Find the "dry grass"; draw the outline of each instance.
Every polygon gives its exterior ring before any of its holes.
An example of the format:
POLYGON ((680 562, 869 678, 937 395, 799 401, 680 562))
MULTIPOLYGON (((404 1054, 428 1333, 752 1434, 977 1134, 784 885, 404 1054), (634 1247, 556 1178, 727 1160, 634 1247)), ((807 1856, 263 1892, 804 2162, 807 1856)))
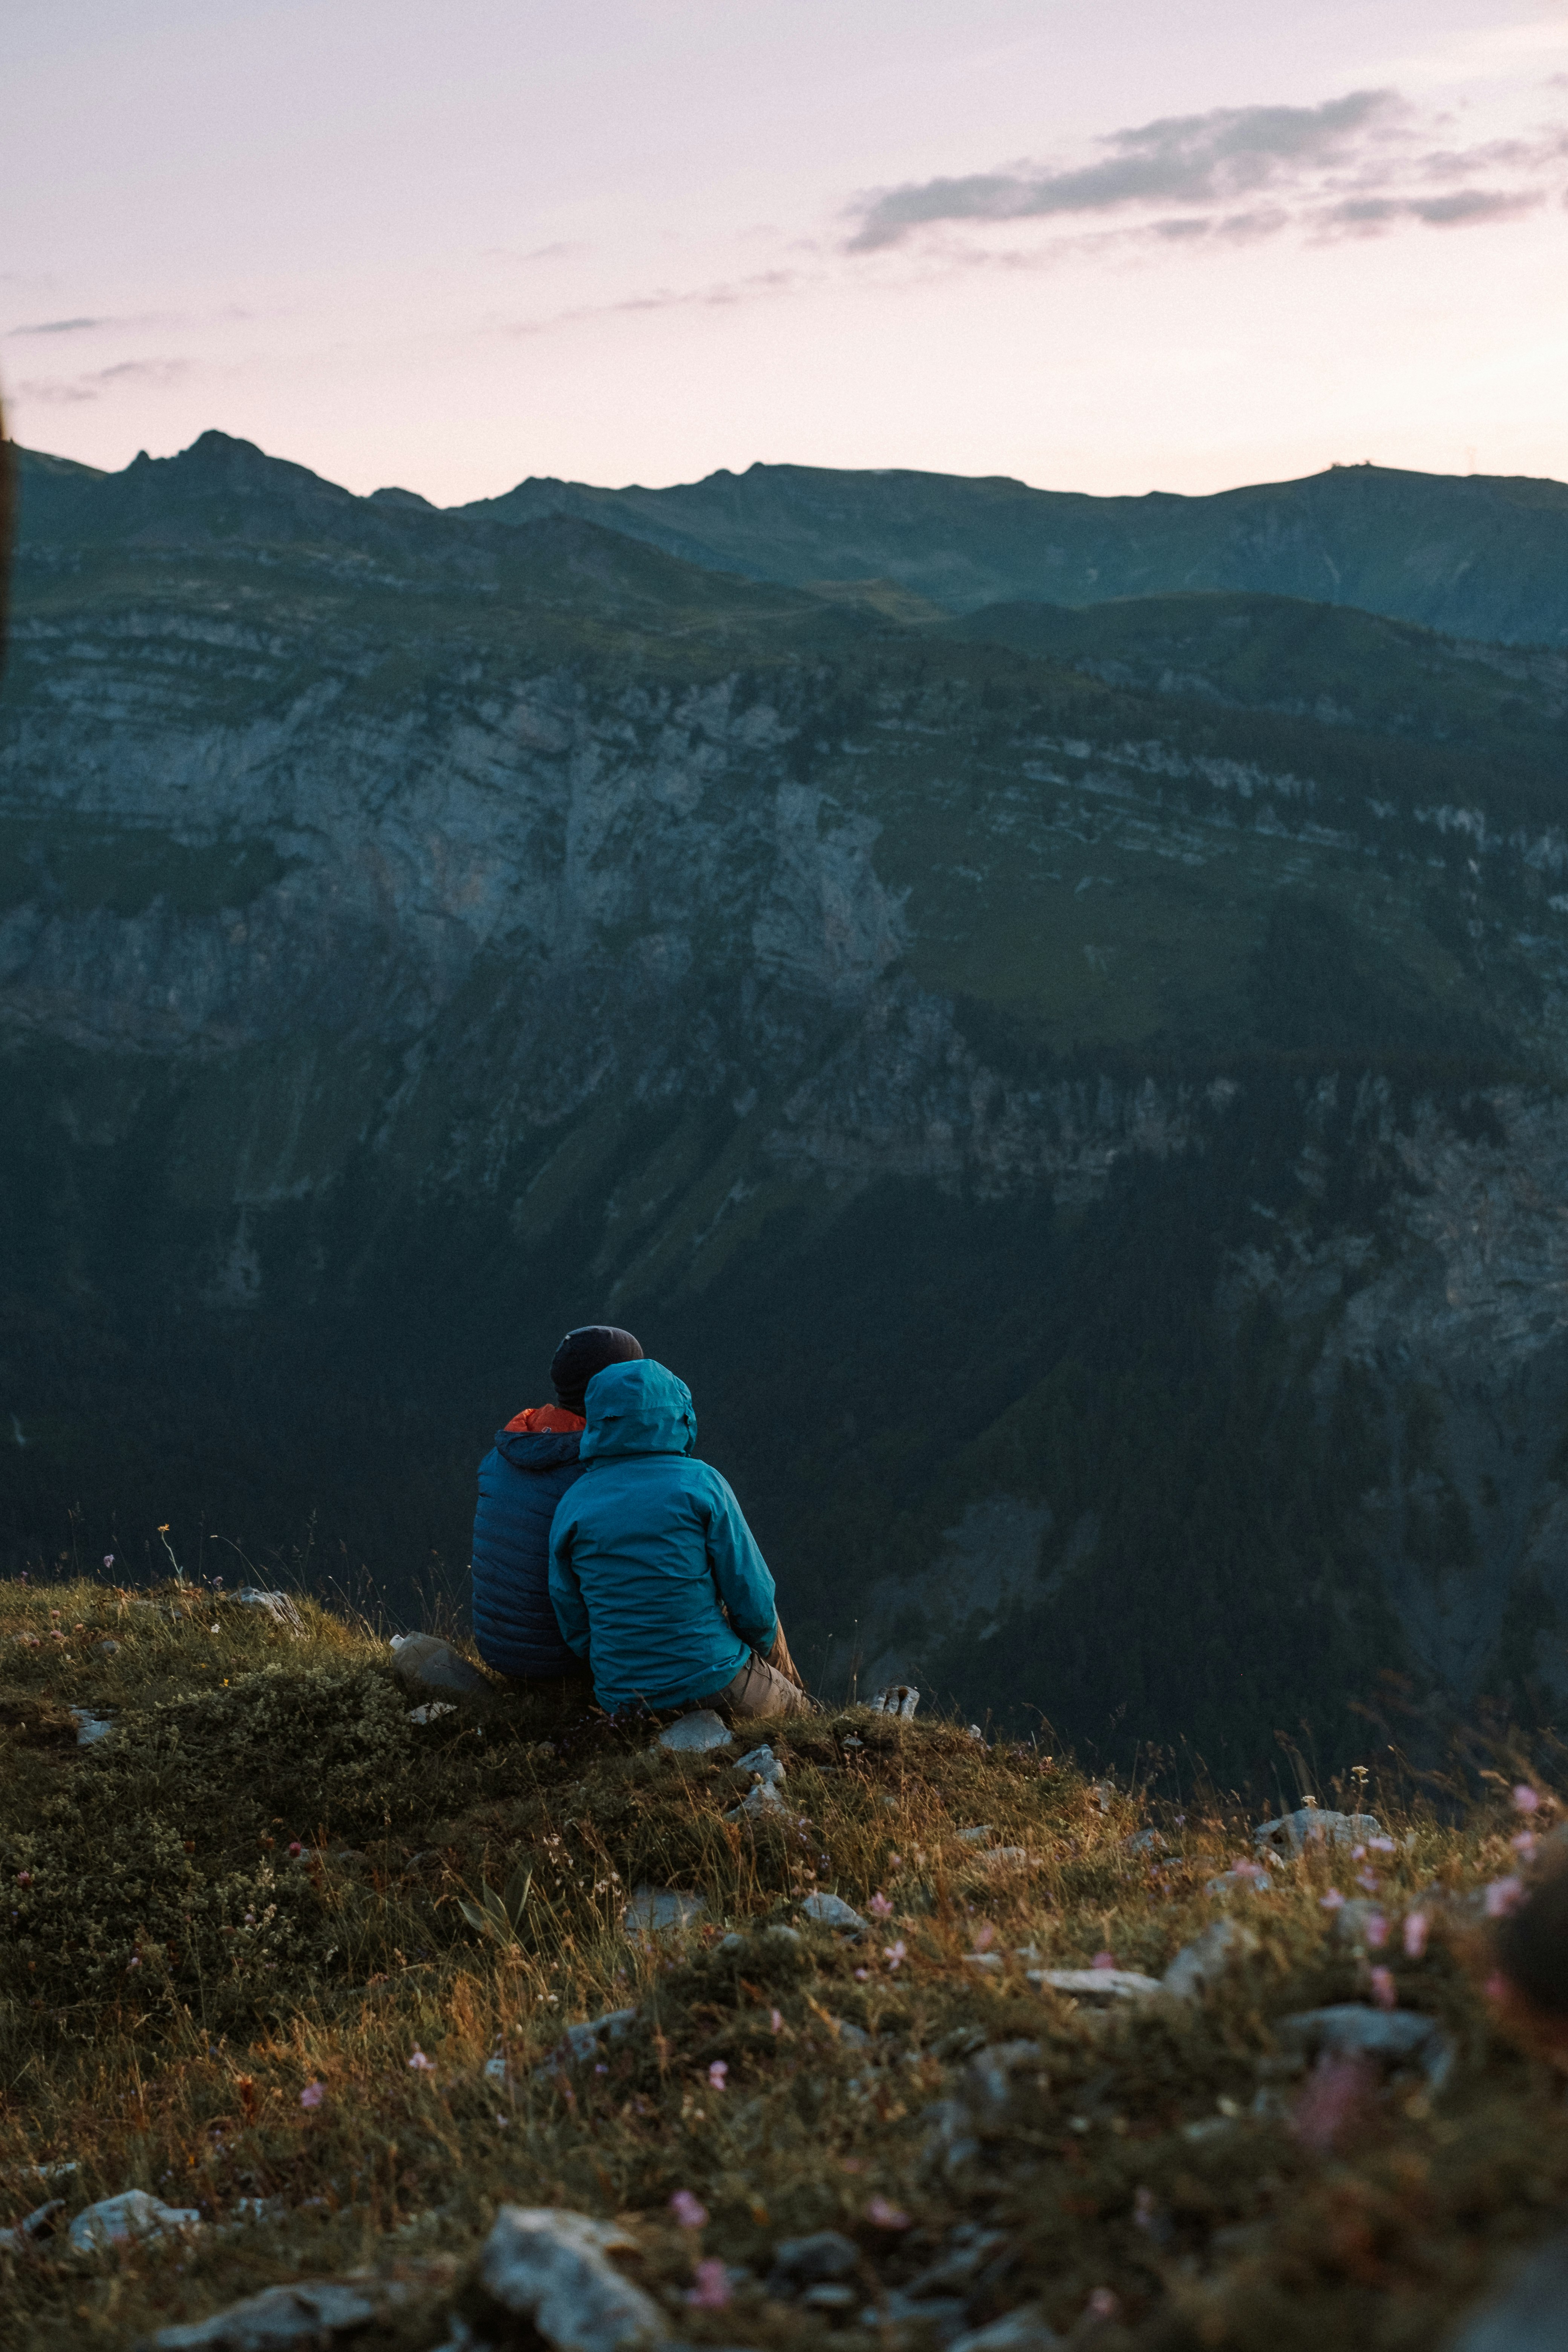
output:
MULTIPOLYGON (((165 1590, 150 1609, 96 1587, 0 1587, 0 2225, 41 2201, 35 2165, 68 2161, 68 2209, 132 2186, 202 2210, 209 2224, 190 2245, 78 2262, 55 2241, 0 2267, 13 2340, 42 2347, 121 2345, 276 2280, 371 2266, 413 2289, 380 2341, 436 2345, 452 2284, 503 2199, 633 2216, 646 2279, 679 2304, 699 2252, 748 2270, 726 2311, 679 2310, 688 2340, 784 2347, 820 2341, 830 2317, 767 2299, 763 2284, 779 2238, 833 2225, 862 2245, 865 2305, 930 2266, 965 2223, 999 2233, 969 2294, 972 2321, 1039 2297, 1053 2325, 1114 2347, 1426 2348, 1516 2245, 1547 2232, 1568 2195, 1568 2127, 1557 2079, 1500 2038, 1486 2002, 1472 1891, 1517 1865, 1505 1799, 1453 1828, 1373 1791, 1394 1853, 1316 1854, 1279 1873, 1268 1895, 1228 1898, 1258 1942, 1208 2001, 1105 2014, 1031 1985, 1026 1968, 1115 1962, 1154 1974, 1226 1906, 1203 1883, 1247 1850, 1246 1824, 1219 1805, 1166 1824, 1163 1853, 1128 1852, 1148 1810, 1034 1748, 985 1748, 952 1724, 894 1725, 859 1710, 779 1727, 789 1811, 776 1822, 726 1822, 737 1792, 728 1763, 650 1750, 649 1727, 606 1727, 576 1699, 488 1692, 426 1729, 411 1726, 379 1641, 308 1603, 300 1636, 213 1596, 165 1590), (1460 2061, 1439 2095, 1404 2078, 1348 2110, 1333 2147, 1308 2146, 1271 2021, 1325 2001, 1367 2000, 1373 1965, 1388 1966, 1401 2003, 1444 2018, 1460 2061), (503 1881, 520 1855, 534 1861, 534 1895, 516 1949, 484 1943, 463 1920, 458 1896, 503 1881), (626 1889, 644 1881, 701 1892, 705 1919, 684 1937, 632 1947, 620 1928, 626 1889), (818 1885, 888 1913, 858 1942, 808 1928, 799 1945, 754 1934, 818 1885), (568 2021, 637 2004, 638 2024, 599 2062, 536 2075, 568 2021), (1331 1886, 1355 1899, 1371 1875, 1394 1934, 1376 1957, 1336 1936, 1331 1886), (964 2070, 984 2045, 1036 2044, 988 2107, 964 2070), (970 2084, 974 2145, 946 2158, 926 2110, 970 2084), (1030 1860, 996 1870, 958 1832, 979 1822, 1030 1860), (110 1738, 79 1748, 69 1708, 112 1714, 110 1738), (668 2200, 684 2188, 710 2211, 700 2234, 676 2228, 668 2200), (1400 1922, 1417 1906, 1435 1925, 1424 1956, 1405 1957, 1400 1922)), ((845 2350, 935 2339, 913 2318, 865 2332, 854 2310, 830 2326, 845 2350)))

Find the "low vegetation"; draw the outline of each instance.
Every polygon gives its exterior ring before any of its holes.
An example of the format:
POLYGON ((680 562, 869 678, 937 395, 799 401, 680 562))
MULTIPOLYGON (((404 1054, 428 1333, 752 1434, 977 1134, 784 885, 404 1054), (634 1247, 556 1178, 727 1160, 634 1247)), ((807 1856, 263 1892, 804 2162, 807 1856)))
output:
POLYGON ((1207 1886, 1252 1853, 1253 1816, 1212 1796, 1180 1806, 1089 1778, 1043 1742, 986 1745, 963 1725, 840 1710, 777 1727, 783 1806, 738 1818, 737 1753, 671 1755, 647 1721, 610 1726, 576 1693, 481 1692, 420 1723, 375 1634, 302 1601, 290 1622, 184 1584, 146 1593, 0 1584, 0 2227, 58 2195, 65 2211, 135 2187, 203 2217, 200 2230, 162 2245, 78 2257, 60 2232, 0 2262, 13 2341, 40 2347, 126 2345, 278 2281, 370 2270, 406 2290, 371 2338, 415 2351, 444 2342, 454 2294, 500 2203, 560 2204, 625 2222, 641 2252, 628 2259, 690 2345, 928 2347, 1026 2304, 1077 2343, 1188 2352, 1201 2346, 1400 2352, 1430 2346, 1519 2248, 1550 2232, 1568 2195, 1568 2125, 1558 2076, 1503 2037, 1489 1998, 1485 1889, 1519 1872, 1552 1811, 1539 1780, 1518 1807, 1504 1776, 1462 1821, 1364 1777, 1318 1797, 1380 1818, 1380 1838, 1258 1868, 1266 1891, 1207 1886), (1437 2018, 1455 2056, 1448 2074, 1302 2068, 1279 2019, 1340 2002, 1394 2005, 1437 2018), (1238 1928, 1230 1960, 1199 1999, 1075 2000, 1030 1975, 1106 1964, 1154 1976, 1221 1916, 1238 1928), (781 2241, 827 2228, 861 2250, 852 2296, 811 2306, 768 2285, 781 2241), (701 1896, 685 1928, 628 1938, 626 1904, 644 1886, 701 1896), (630 2008, 636 2020, 577 2061, 562 2054, 565 2026, 630 2008), (799 1906, 823 1890, 855 1907, 862 1933, 810 1923, 799 1906), (112 1727, 83 1746, 83 1716, 112 1727))

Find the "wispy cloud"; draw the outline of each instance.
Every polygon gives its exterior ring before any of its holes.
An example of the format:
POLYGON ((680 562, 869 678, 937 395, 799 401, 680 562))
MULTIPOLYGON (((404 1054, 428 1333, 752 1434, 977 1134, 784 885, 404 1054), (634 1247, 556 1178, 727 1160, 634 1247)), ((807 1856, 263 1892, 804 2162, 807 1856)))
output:
POLYGON ((157 390, 178 382, 191 373, 193 363, 184 359, 156 359, 123 362, 71 378, 37 379, 17 383, 16 396, 48 405, 68 405, 97 400, 119 388, 138 385, 157 390))
POLYGON ((1560 127, 1461 149, 1435 143, 1438 128, 1390 89, 1357 90, 1312 107, 1258 106, 1162 119, 1100 136, 1089 158, 1049 164, 1026 162, 963 176, 945 176, 865 193, 849 206, 846 254, 861 257, 930 240, 932 231, 952 239, 1005 224, 1054 222, 1083 236, 1085 224, 1104 222, 1098 242, 1115 226, 1116 242, 1245 241, 1298 229, 1315 238, 1381 235, 1405 226, 1449 228, 1515 220, 1542 204, 1562 176, 1568 142, 1560 127))
POLYGON ((116 323, 107 318, 90 317, 79 317, 68 319, 26 323, 5 331, 10 337, 47 336, 68 334, 102 328, 116 323))
POLYGON ((557 311, 542 318, 506 322, 501 331, 517 336, 541 336, 558 329, 597 319, 665 311, 728 309, 799 290, 803 274, 794 270, 771 270, 689 289, 665 288, 557 311))

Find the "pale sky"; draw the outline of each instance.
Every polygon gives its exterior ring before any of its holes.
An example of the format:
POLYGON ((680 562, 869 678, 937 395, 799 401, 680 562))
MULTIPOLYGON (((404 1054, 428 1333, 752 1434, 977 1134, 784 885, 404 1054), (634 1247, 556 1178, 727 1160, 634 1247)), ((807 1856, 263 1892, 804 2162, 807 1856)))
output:
POLYGON ((395 482, 445 504, 500 492, 528 474, 659 485, 760 460, 1010 475, 1048 488, 1197 491, 1313 472, 1333 461, 1568 477, 1568 0, 31 0, 0 11, 0 380, 18 440, 107 467, 177 450, 214 425, 363 491, 395 482))

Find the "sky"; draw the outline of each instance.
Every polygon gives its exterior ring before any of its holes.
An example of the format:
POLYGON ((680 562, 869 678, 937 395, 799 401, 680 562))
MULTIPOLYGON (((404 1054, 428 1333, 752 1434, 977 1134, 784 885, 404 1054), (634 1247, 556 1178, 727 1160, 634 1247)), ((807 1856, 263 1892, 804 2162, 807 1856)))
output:
POLYGON ((0 388, 18 441, 106 468, 176 451, 215 425, 363 492, 396 483, 446 505, 500 492, 528 475, 658 486, 759 461, 1009 476, 1051 489, 1200 492, 1362 461, 1437 471, 1568 475, 1568 0, 6 0, 0 34, 0 388))

